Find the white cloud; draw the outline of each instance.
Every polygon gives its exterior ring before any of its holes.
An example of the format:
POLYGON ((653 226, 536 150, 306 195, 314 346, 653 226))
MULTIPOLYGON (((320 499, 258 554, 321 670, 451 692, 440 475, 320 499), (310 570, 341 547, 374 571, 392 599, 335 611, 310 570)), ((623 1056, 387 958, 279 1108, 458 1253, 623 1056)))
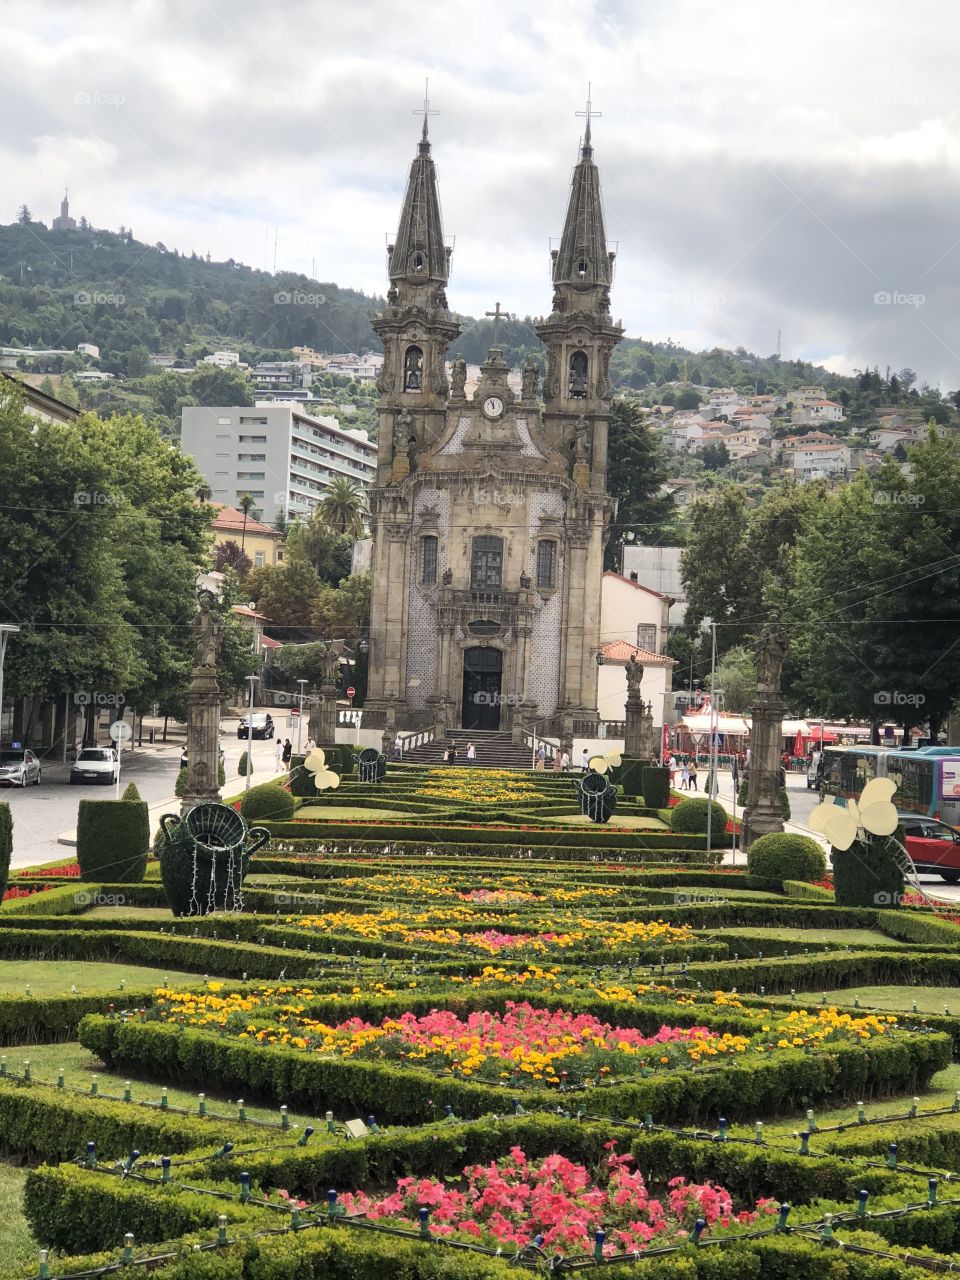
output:
POLYGON ((947 0, 914 0, 907 20, 876 0, 812 0, 793 8, 756 0, 721 7, 703 0, 561 0, 547 7, 524 0, 324 4, 254 0, 105 0, 88 7, 62 0, 7 0, 0 54, 0 163, 10 218, 21 201, 49 221, 67 184, 74 208, 100 226, 132 225, 138 237, 262 265, 273 257, 273 226, 279 227, 279 265, 302 270, 371 292, 385 288, 383 241, 393 232, 418 126, 413 114, 429 74, 431 102, 443 113, 430 123, 448 233, 456 236, 451 305, 476 314, 497 297, 515 313, 540 313, 549 307, 548 238, 560 233, 587 81, 602 117, 594 129, 612 240, 620 241, 614 308, 633 335, 772 350, 780 327, 790 353, 831 352, 849 364, 911 364, 927 377, 960 385, 960 312, 957 301, 960 129, 949 45, 954 13, 947 0), (875 307, 873 294, 884 289, 925 294, 923 309, 875 307))

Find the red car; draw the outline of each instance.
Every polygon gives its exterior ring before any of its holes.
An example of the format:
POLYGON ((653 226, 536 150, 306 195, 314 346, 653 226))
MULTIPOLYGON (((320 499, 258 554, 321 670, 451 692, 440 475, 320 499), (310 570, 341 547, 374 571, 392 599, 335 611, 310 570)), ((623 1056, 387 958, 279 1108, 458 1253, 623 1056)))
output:
POLYGON ((960 882, 960 832, 939 819, 914 814, 902 813, 897 816, 905 834, 906 847, 918 871, 938 874, 949 884, 960 882))

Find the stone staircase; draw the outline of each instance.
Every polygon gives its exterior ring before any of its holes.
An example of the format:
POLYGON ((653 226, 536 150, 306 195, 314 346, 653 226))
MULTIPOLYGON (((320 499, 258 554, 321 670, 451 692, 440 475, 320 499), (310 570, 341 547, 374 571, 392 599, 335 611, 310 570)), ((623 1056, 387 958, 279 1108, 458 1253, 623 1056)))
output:
POLYGON ((405 763, 415 764, 442 765, 444 748, 451 743, 456 744, 456 767, 467 765, 467 745, 472 742, 476 750, 476 758, 472 763, 473 767, 512 769, 531 769, 532 753, 529 747, 513 743, 510 733, 485 730, 452 730, 442 739, 437 739, 406 752, 403 758, 405 763))

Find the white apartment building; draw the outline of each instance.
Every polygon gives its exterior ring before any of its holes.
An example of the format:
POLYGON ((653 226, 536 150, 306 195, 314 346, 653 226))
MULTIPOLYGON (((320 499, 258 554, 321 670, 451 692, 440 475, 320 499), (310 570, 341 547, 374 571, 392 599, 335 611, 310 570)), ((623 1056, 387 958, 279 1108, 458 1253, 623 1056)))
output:
POLYGON ((238 352, 225 351, 218 351, 202 358, 202 363, 214 365, 218 367, 240 366, 240 358, 238 352))
POLYGON ((827 444, 797 444, 793 454, 793 470, 798 482, 821 477, 846 473, 850 469, 851 451, 847 446, 839 443, 827 444))
POLYGON ((212 500, 233 507, 245 493, 254 498, 256 518, 270 524, 281 511, 289 518, 309 515, 335 477, 346 477, 364 489, 374 482, 377 448, 362 430, 344 430, 333 417, 308 415, 294 404, 259 403, 254 406, 187 406, 182 411, 181 450, 192 457, 212 490, 212 500))

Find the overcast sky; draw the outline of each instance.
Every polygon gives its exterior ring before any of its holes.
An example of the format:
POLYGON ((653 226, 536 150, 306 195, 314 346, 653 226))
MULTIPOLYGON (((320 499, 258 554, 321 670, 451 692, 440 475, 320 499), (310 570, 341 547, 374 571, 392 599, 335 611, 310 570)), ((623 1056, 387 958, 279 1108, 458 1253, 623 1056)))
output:
POLYGON ((141 240, 271 267, 278 228, 277 265, 371 292, 385 291, 385 241, 394 231, 419 124, 412 114, 430 77, 431 133, 448 238, 456 240, 449 300, 456 309, 477 315, 497 300, 517 315, 549 310, 549 242, 560 233, 588 81, 593 83, 595 155, 603 175, 608 235, 619 247, 613 307, 631 336, 772 352, 781 328, 783 356, 801 355, 843 372, 867 365, 909 365, 944 391, 960 386, 960 122, 958 114, 956 8, 949 0, 802 0, 789 6, 764 0, 551 0, 434 1, 218 0, 0 0, 0 221, 12 221, 21 201, 48 225, 69 185, 72 213, 104 227, 130 226, 141 240))

